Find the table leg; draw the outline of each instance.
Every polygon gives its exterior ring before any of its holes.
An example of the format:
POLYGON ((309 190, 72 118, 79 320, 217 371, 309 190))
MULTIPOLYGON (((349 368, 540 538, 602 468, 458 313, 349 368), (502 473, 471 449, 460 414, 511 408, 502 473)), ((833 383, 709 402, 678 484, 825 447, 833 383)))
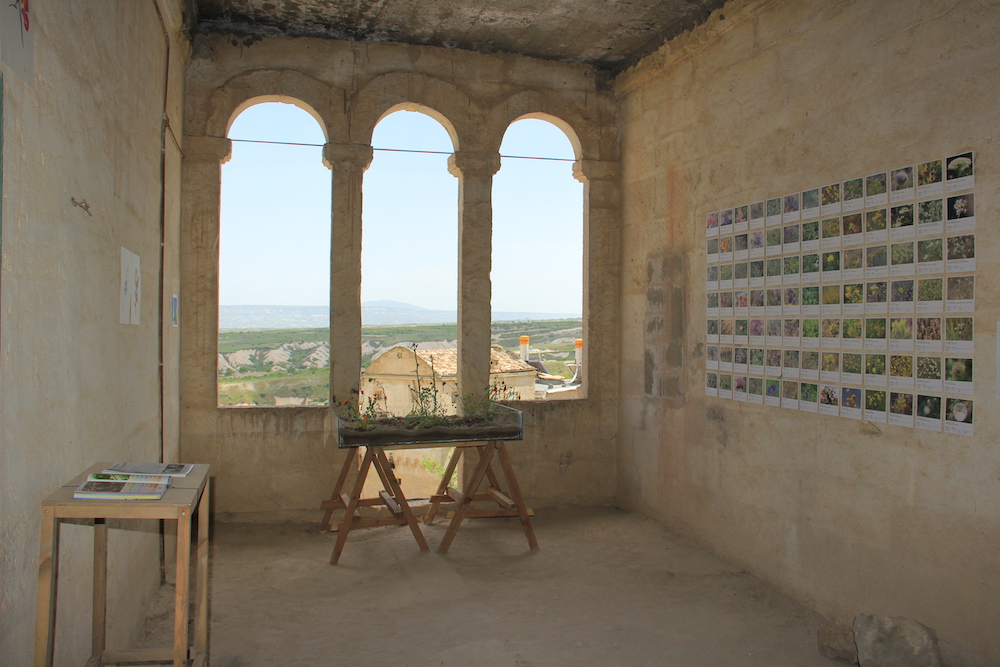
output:
POLYGON ((106 645, 106 623, 107 577, 108 531, 106 519, 102 518, 94 518, 93 595, 92 636, 92 655, 99 656, 104 652, 106 645))
POLYGON ((177 517, 176 576, 174 626, 173 659, 173 667, 183 667, 187 666, 188 638, 188 633, 190 574, 191 517, 189 510, 181 509, 177 517))
POLYGON ((461 501, 456 508, 454 516, 441 543, 437 549, 438 553, 446 553, 460 526, 465 514, 468 510, 477 491, 491 463, 496 446, 496 442, 490 442, 480 453, 480 460, 472 476, 467 485, 461 501))
POLYGON ((58 573, 59 535, 59 522, 55 517, 52 508, 42 510, 39 567, 38 598, 36 618, 36 635, 34 659, 34 667, 51 667, 53 660, 56 600, 58 573))
POLYGON ((195 649, 199 652, 206 652, 208 647, 208 570, 209 548, 209 514, 211 479, 206 479, 205 487, 198 505, 197 579, 198 595, 196 609, 196 628, 195 649))

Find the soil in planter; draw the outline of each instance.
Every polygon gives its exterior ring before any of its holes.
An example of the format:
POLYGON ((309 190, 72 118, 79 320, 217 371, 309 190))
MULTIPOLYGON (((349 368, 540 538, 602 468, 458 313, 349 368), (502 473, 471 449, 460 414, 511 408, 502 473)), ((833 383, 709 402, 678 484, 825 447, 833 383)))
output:
POLYGON ((520 439, 522 434, 521 427, 516 423, 507 423, 501 418, 493 422, 485 422, 480 419, 468 419, 456 418, 447 424, 441 424, 424 427, 420 426, 421 417, 398 417, 371 423, 364 430, 356 428, 348 422, 341 422, 340 426, 343 442, 347 445, 380 445, 385 446, 397 443, 421 442, 425 443, 440 442, 484 441, 496 439, 520 439))

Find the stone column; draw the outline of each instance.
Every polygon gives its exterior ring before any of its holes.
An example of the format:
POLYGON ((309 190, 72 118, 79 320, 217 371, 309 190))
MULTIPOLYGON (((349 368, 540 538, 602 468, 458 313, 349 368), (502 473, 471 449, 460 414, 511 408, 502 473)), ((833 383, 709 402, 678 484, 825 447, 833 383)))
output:
POLYGON ((182 432, 214 432, 214 422, 210 423, 217 405, 217 368, 221 167, 231 157, 231 142, 228 138, 205 136, 185 136, 183 148, 181 240, 180 263, 181 267, 180 314, 181 338, 180 371, 182 432), (195 414, 205 415, 209 422, 194 424, 195 414))
POLYGON ((360 381, 361 359, 361 309, 360 298, 361 276, 362 198, 363 174, 370 165, 373 155, 371 146, 362 144, 325 144, 324 149, 324 163, 333 170, 332 211, 330 317, 331 404, 357 399, 360 381))
POLYGON ((619 268, 616 264, 620 254, 618 230, 619 210, 619 163, 615 161, 583 159, 574 162, 573 176, 584 184, 584 200, 583 285, 585 298, 583 306, 583 387, 587 396, 601 395, 601 388, 597 386, 601 378, 615 379, 616 375, 612 354, 589 354, 594 350, 617 350, 616 334, 618 325, 618 282, 619 268), (604 339, 596 340, 591 334, 596 331, 605 332, 604 339), (600 369, 593 366, 599 364, 600 369))
POLYGON ((478 397, 485 396, 489 384, 491 331, 491 283, 490 279, 492 246, 492 177, 500 168, 499 153, 487 151, 458 151, 449 160, 449 172, 460 179, 459 193, 458 334, 458 381, 460 393, 478 397))

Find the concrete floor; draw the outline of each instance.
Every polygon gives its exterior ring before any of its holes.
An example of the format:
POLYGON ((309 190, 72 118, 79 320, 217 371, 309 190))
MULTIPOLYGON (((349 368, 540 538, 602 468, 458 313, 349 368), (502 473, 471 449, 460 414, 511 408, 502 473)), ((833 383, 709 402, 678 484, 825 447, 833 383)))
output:
MULTIPOLYGON (((493 519, 467 520, 447 556, 434 551, 444 532, 443 521, 424 529, 432 550, 420 553, 407 527, 392 526, 352 532, 338 567, 327 564, 336 534, 319 534, 315 525, 218 524, 214 528, 211 562, 211 664, 215 667, 285 666, 290 667, 349 666, 521 667, 604 665, 827 667, 837 664, 818 655, 815 637, 822 618, 756 579, 641 516, 606 508, 542 509, 534 521, 541 549, 531 554, 518 522, 493 519)), ((170 643, 170 592, 166 589, 148 625, 147 642, 170 643)))

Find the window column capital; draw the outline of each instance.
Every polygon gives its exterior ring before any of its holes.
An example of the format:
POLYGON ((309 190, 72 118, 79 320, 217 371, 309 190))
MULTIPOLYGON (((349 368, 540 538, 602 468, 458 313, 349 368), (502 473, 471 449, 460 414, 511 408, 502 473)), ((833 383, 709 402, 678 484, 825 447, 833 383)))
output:
POLYGON ((612 181, 617 179, 619 163, 617 161, 605 160, 582 159, 573 163, 573 175, 579 182, 598 181, 612 181))
POLYGON ((363 174, 370 165, 373 157, 373 150, 371 145, 351 143, 347 144, 327 143, 323 149, 323 159, 327 167, 335 170, 339 167, 346 167, 363 174))
POLYGON ((498 153, 493 151, 456 151, 448 160, 449 173, 458 178, 490 178, 500 170, 500 157, 498 153))
POLYGON ((226 137, 185 135, 183 145, 184 160, 212 161, 224 164, 230 160, 232 148, 232 142, 226 137))

